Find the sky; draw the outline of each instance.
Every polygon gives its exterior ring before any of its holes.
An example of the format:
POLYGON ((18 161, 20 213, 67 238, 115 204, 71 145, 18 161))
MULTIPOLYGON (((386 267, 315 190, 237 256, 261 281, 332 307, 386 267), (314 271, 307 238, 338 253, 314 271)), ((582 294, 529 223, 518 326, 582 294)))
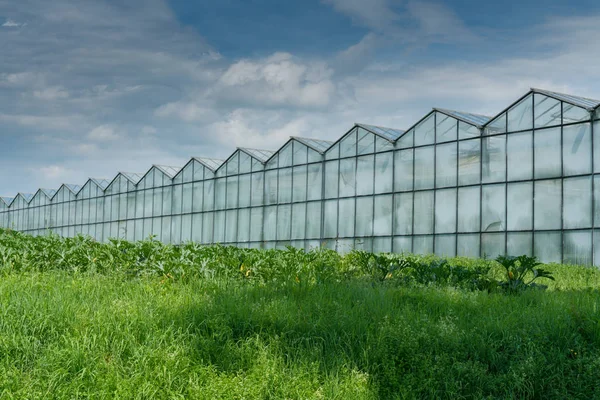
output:
POLYGON ((502 2, 405 0, 204 0, 198 1, 170 0, 0 0, 0 195, 14 197, 18 192, 33 193, 39 188, 58 188, 62 183, 83 184, 90 177, 111 179, 119 172, 146 172, 153 164, 182 166, 192 157, 227 158, 238 146, 277 150, 291 135, 336 140, 358 122, 407 130, 434 106, 494 116, 533 87, 600 99, 600 23, 599 1, 507 0, 502 2))

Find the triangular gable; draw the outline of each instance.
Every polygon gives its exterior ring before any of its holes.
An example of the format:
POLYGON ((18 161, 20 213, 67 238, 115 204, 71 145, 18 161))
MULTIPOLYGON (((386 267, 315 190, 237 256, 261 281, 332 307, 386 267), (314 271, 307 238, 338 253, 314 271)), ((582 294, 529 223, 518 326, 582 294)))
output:
POLYGON ((110 181, 106 179, 100 178, 91 178, 88 180, 96 184, 100 189, 105 190, 108 186, 110 183, 110 181))
POLYGON ((153 166, 161 171, 170 178, 172 179, 180 172, 182 168, 178 167, 159 165, 153 165, 153 166))
MULTIPOLYGON (((238 147, 237 149, 245 153, 264 164, 265 163, 276 153, 273 151, 257 149, 247 148, 240 148, 238 147)), ((232 156, 234 155, 233 153, 232 156)))
POLYGON ((593 111, 600 107, 600 100, 591 99, 583 97, 566 94, 557 92, 534 88, 531 88, 531 92, 536 93, 542 94, 573 105, 583 108, 589 111, 593 111))
POLYGON ((355 126, 366 130, 392 143, 393 143, 406 132, 403 130, 391 128, 382 127, 378 126, 359 123, 355 123, 355 126))
POLYGON ((52 197, 56 194, 57 190, 53 189, 48 189, 40 188, 39 191, 41 191, 48 199, 52 199, 52 197))
POLYGON ((14 200, 14 198, 3 196, 1 198, 0 196, 0 200, 8 207, 11 205, 14 200))
POLYGON ((331 141, 317 139, 300 137, 292 136, 291 139, 295 140, 316 151, 321 154, 323 154, 335 143, 331 141))
POLYGON ((461 121, 479 128, 481 128, 487 123, 491 120, 491 117, 478 114, 464 112, 446 109, 440 108, 434 108, 434 111, 447 115, 461 121))
POLYGON ((74 184, 63 184, 62 186, 66 187, 67 189, 75 195, 77 195, 80 190, 81 190, 82 186, 74 184))

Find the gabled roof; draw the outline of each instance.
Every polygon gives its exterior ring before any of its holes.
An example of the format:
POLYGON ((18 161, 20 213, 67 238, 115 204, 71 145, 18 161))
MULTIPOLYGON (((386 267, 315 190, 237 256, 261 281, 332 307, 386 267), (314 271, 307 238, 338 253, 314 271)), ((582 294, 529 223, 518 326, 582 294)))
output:
POLYGON ((115 178, 111 181, 109 185, 116 179, 117 179, 119 175, 121 175, 127 179, 135 185, 140 181, 145 174, 137 173, 123 172, 119 172, 115 178))
POLYGON ((181 169, 180 167, 169 166, 159 165, 153 165, 153 167, 155 167, 161 171, 172 179, 181 169))
POLYGON ((0 198, 1 202, 2 201, 8 206, 10 206, 14 200, 14 198, 2 196, 0 198))
POLYGON ((383 127, 359 123, 355 123, 355 125, 364 129, 391 142, 394 142, 406 132, 403 130, 383 127))
POLYGON ((324 140, 308 138, 298 137, 293 136, 290 138, 296 140, 299 142, 316 151, 321 154, 322 154, 330 147, 335 143, 333 142, 324 140))
POLYGON ((110 183, 110 181, 106 179, 100 178, 89 178, 89 180, 93 182, 103 190, 107 188, 110 183))
POLYGON ((34 195, 30 193, 23 193, 19 192, 17 195, 17 197, 20 196, 28 203, 30 202, 34 195))
POLYGON ((442 113, 459 120, 469 124, 481 128, 488 122, 491 120, 491 117, 478 114, 463 112, 440 108, 434 108, 435 111, 442 113))
POLYGON ((583 97, 560 93, 541 89, 531 88, 531 92, 545 95, 571 104, 585 109, 589 111, 592 111, 599 107, 600 107, 600 100, 596 100, 583 97))
POLYGON ((48 189, 40 188, 39 191, 43 192, 46 196, 49 200, 50 199, 56 194, 57 190, 53 189, 48 189))
POLYGON ((264 163, 272 157, 275 153, 274 151, 264 150, 259 149, 243 148, 238 147, 237 149, 244 152, 245 153, 258 160, 262 163, 264 163))
POLYGON ((220 159, 216 159, 201 157, 193 157, 192 160, 194 160, 200 163, 210 170, 214 172, 226 161, 220 159))
POLYGON ((74 184, 64 184, 60 186, 64 186, 75 195, 81 190, 82 186, 74 184))

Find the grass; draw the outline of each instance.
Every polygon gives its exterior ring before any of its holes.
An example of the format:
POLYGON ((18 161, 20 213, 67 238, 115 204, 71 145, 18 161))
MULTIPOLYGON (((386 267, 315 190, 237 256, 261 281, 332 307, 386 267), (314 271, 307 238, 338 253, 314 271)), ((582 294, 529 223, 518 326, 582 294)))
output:
MULTIPOLYGON (((600 398, 600 273, 597 269, 559 265, 546 266, 556 278, 547 291, 531 290, 515 295, 470 289, 445 282, 416 283, 409 280, 380 279, 367 274, 371 269, 354 265, 356 258, 328 253, 316 255, 310 262, 296 251, 251 252, 236 265, 233 260, 245 251, 218 247, 197 249, 203 255, 188 266, 180 257, 183 273, 169 277, 177 268, 151 266, 160 256, 144 253, 143 265, 121 265, 117 255, 113 255, 114 269, 92 268, 84 261, 50 268, 44 263, 32 264, 37 252, 46 251, 46 242, 11 232, 0 233, 0 398, 130 398, 271 399, 296 398, 350 399, 401 398, 582 398, 600 398), (321 274, 310 275, 300 263, 315 268, 326 260, 332 264, 331 270, 321 266, 321 274), (203 256, 220 260, 214 266, 203 256), (283 271, 266 273, 280 265, 283 271)), ((124 243, 104 245, 51 239, 56 251, 63 247, 78 248, 81 254, 122 252, 124 243)), ((500 276, 498 265, 480 260, 452 259, 452 265, 490 266, 489 276, 500 276)), ((138 260, 143 246, 175 256, 158 244, 135 244, 138 260)))

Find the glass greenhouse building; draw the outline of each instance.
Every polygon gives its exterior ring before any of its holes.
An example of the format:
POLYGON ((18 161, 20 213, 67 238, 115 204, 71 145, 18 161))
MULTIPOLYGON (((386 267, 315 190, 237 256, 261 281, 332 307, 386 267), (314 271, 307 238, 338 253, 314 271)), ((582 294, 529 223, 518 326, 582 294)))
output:
POLYGON ((494 256, 501 254, 534 254, 542 260, 584 264, 600 264, 600 101, 532 88, 528 93, 494 117, 435 108, 407 131, 357 124, 335 142, 293 137, 277 151, 238 148, 226 161, 194 157, 182 168, 154 165, 145 173, 119 173, 112 179, 90 179, 82 185, 63 184, 56 190, 40 189, 33 194, 18 193, 15 198, 0 198, 0 226, 40 236, 50 230, 63 236, 88 235, 102 241, 115 237, 136 241, 155 234, 158 240, 174 244, 190 241, 267 248, 291 246, 307 248, 322 246, 344 252, 354 248, 383 252, 435 253, 439 255, 494 256))

